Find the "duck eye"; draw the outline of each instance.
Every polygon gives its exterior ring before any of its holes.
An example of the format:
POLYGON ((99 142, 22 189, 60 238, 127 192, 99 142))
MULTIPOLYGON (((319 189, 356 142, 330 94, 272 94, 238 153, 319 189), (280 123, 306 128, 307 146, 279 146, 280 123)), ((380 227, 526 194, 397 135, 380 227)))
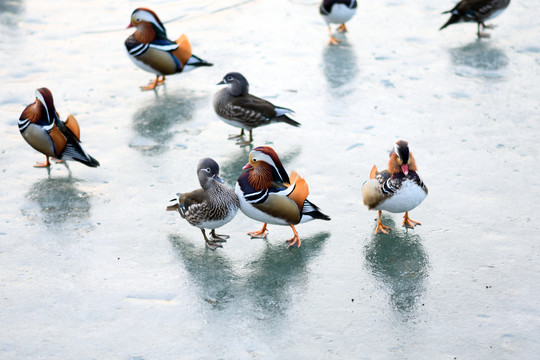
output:
POLYGON ((228 76, 227 79, 227 80, 232 81, 233 79, 233 77, 232 76, 228 76))
POLYGON ((136 18, 136 21, 139 22, 140 20, 140 18, 136 18))

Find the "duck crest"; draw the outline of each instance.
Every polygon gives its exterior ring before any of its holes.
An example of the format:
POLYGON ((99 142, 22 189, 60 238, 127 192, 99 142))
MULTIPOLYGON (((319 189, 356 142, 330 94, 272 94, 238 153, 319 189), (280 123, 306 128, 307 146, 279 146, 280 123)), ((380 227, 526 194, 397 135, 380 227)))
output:
POLYGON ((272 178, 275 178, 276 182, 286 183, 290 183, 289 177, 280 160, 277 154, 272 147, 265 146, 259 146, 252 150, 254 151, 258 151, 270 157, 272 163, 267 163, 270 167, 273 174, 272 178))
MULTIPOLYGON (((140 21, 145 22, 151 25, 155 32, 157 32, 158 37, 162 37, 167 38, 166 30, 163 24, 157 15, 154 11, 148 8, 138 8, 133 11, 132 16, 138 12, 143 12, 140 16, 140 21), (144 12, 148 13, 149 14, 144 14, 144 12)), ((137 24, 138 27, 141 24, 137 24)))

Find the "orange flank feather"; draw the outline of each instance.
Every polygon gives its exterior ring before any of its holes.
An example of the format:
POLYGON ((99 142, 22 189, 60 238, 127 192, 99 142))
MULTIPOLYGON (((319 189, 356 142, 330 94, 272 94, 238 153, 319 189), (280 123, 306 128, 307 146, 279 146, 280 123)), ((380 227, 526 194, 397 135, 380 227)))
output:
POLYGON ((297 172, 293 170, 289 176, 290 182, 295 185, 295 189, 292 192, 288 197, 294 201, 298 207, 299 211, 301 212, 305 201, 309 193, 309 187, 305 179, 300 176, 297 172))
POLYGON ((183 68, 187 62, 192 55, 192 51, 190 43, 186 35, 182 34, 175 42, 179 45, 177 49, 173 51, 173 55, 179 60, 183 68))
POLYGON ((78 123, 75 117, 71 114, 70 113, 64 123, 73 133, 80 142, 80 128, 78 123))
POLYGON ((49 133, 50 136, 53 141, 56 151, 55 157, 61 156, 60 155, 64 149, 67 142, 67 140, 63 134, 61 132, 55 124, 51 129, 49 133))
POLYGON ((371 170, 369 177, 371 179, 375 179, 376 177, 376 173, 377 175, 378 170, 376 166, 377 165, 374 165, 371 170))

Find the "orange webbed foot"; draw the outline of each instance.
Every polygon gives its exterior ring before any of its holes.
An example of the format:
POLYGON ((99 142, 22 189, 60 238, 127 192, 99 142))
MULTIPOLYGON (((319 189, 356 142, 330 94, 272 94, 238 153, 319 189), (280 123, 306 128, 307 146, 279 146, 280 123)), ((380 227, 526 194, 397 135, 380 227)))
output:
POLYGON ((36 164, 34 164, 34 167, 38 168, 49 167, 50 165, 49 157, 47 155, 46 158, 46 162, 42 163, 44 162, 36 162, 36 164))
POLYGON ((288 247, 293 247, 291 246, 300 247, 301 245, 301 241, 295 228, 293 225, 290 225, 292 229, 294 234, 293 238, 290 239, 285 241, 288 243, 288 247))
POLYGON ((390 227, 383 225, 381 221, 382 211, 379 210, 377 228, 376 226, 375 233, 376 234, 380 233, 379 232, 379 231, 385 234, 389 234, 388 233, 391 229, 390 227))
POLYGON ((250 238, 262 238, 262 239, 266 238, 266 235, 268 231, 267 229, 267 225, 265 222, 261 230, 247 233, 252 237, 250 238))
POLYGON ((338 39, 332 36, 331 36, 329 41, 328 44, 329 45, 337 45, 342 41, 338 39))
POLYGON ((348 30, 345 24, 344 23, 340 25, 337 29, 337 31, 342 32, 348 32, 348 30))
POLYGON ((165 78, 164 75, 162 80, 159 80, 159 76, 156 76, 156 78, 154 81, 150 81, 150 82, 148 85, 140 87, 141 91, 146 91, 155 89, 158 85, 162 85, 164 82, 165 78))
POLYGON ((421 223, 413 220, 409 218, 408 213, 407 211, 404 216, 404 219, 402 225, 406 227, 414 228, 416 224, 417 225, 421 225, 421 223))

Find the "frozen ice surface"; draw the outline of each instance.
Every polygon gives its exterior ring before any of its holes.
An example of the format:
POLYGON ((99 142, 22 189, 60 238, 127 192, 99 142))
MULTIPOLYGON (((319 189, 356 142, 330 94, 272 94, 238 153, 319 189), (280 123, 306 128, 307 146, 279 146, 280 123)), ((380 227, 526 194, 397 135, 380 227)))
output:
POLYGON ((438 32, 454 2, 361 1, 340 46, 329 47, 326 25, 319 15, 316 0, 161 1, 149 5, 165 23, 171 39, 184 32, 190 37, 194 53, 216 65, 167 78, 166 86, 150 93, 138 89, 154 76, 135 67, 127 57, 122 43, 132 30, 124 30, 136 1, 10 1, 0 2, 0 75, 2 79, 0 102, 0 270, 0 359, 533 359, 540 353, 540 253, 537 245, 540 183, 535 169, 539 159, 540 62, 538 2, 512 2, 507 10, 493 21, 492 39, 476 40, 476 24, 457 24, 438 32), (288 170, 296 169, 310 182, 310 199, 333 218, 330 222, 315 221, 297 226, 303 246, 288 250, 284 241, 292 236, 290 227, 270 226, 268 240, 251 239, 245 234, 262 226, 240 214, 218 232, 232 235, 222 250, 206 250, 200 231, 164 208, 176 193, 197 188, 196 165, 200 157, 213 157, 221 166, 222 178, 232 187, 248 158, 249 148, 240 148, 226 137, 239 131, 218 119, 211 105, 217 82, 229 71, 241 71, 250 82, 252 93, 294 110, 301 128, 278 124, 254 130, 255 144, 274 146, 288 170), (384 169, 391 145, 398 139, 408 140, 430 194, 410 216, 423 224, 412 231, 402 228, 399 214, 384 214, 384 222, 393 229, 390 235, 373 235, 376 215, 361 204, 361 187, 374 163, 384 169), (16 123, 24 107, 32 101, 35 88, 50 87, 62 119, 71 112, 79 119, 84 148, 102 164, 96 170, 77 163, 53 164, 49 170, 32 168, 33 163, 44 159, 21 138, 16 123))

